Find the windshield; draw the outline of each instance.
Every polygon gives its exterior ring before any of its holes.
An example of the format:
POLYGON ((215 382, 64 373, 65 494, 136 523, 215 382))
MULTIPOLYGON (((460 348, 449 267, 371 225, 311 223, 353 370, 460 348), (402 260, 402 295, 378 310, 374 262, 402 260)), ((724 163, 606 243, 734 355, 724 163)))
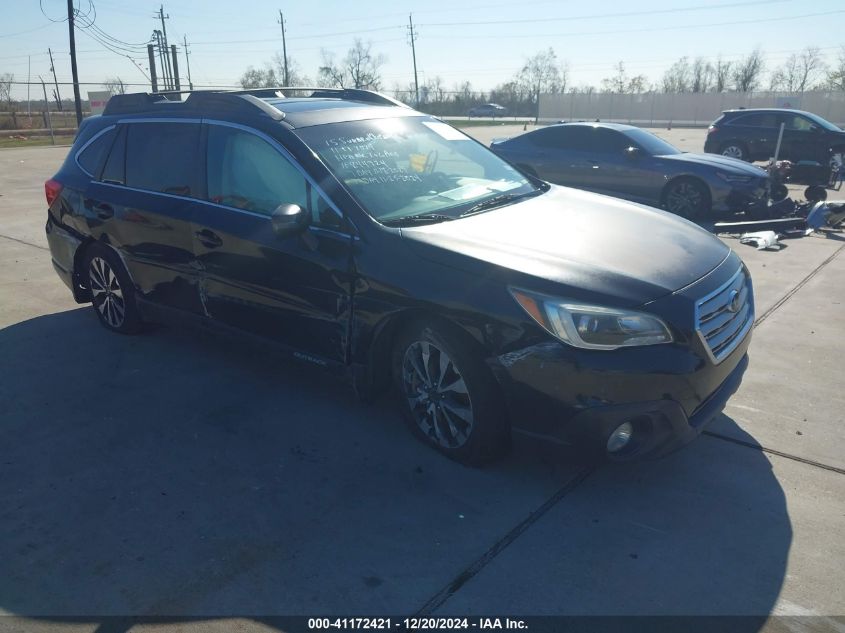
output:
POLYGON ((630 130, 625 130, 624 134, 644 149, 648 154, 656 156, 667 155, 680 154, 681 151, 669 143, 663 140, 651 133, 640 129, 632 129, 630 130))
POLYGON ((401 224, 403 219, 438 221, 453 219, 467 213, 510 203, 518 198, 540 193, 544 190, 534 185, 514 168, 468 136, 446 124, 430 117, 400 117, 319 125, 295 131, 324 162, 370 215, 382 223, 401 224))

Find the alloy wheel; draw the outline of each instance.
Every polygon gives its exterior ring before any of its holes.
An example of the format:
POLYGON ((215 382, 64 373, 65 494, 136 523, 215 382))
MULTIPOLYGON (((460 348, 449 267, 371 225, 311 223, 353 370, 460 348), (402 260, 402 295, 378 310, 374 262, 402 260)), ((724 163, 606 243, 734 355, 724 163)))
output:
POLYGON ((682 182, 674 184, 668 192, 666 198, 667 209, 671 212, 687 218, 691 218, 698 214, 703 205, 703 194, 700 188, 695 184, 691 182, 682 182))
POLYGON ((416 341, 407 346, 402 363, 402 388, 414 420, 424 435, 443 448, 455 449, 464 445, 470 437, 474 423, 472 405, 466 384, 456 365, 445 351, 428 341, 416 341))
POLYGON ((725 156, 742 160, 744 159, 744 153, 741 147, 734 145, 730 145, 723 148, 721 153, 725 156))
POLYGON ((107 261, 100 257, 95 257, 90 261, 89 272, 89 284, 94 304, 104 321, 113 328, 120 328, 125 319, 126 307, 122 289, 117 276, 107 261))

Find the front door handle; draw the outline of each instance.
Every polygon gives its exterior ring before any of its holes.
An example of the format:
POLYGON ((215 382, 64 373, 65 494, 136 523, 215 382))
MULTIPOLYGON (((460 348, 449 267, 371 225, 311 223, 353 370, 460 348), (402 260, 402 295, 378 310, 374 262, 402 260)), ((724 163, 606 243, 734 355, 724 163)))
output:
POLYGON ((194 233, 200 243, 209 248, 215 248, 220 247, 223 243, 222 239, 214 232, 208 229, 203 229, 194 233))
POLYGON ((112 206, 106 203, 98 203, 94 205, 94 210, 97 217, 104 220, 112 218, 114 215, 114 210, 112 206))

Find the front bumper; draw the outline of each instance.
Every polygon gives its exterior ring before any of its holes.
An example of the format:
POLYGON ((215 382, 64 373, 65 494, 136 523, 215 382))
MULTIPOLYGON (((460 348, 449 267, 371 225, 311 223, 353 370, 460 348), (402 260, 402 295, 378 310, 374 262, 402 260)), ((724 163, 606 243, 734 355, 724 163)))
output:
POLYGON ((720 266, 695 284, 647 304, 646 309, 665 318, 675 333, 675 343, 602 351, 584 350, 568 346, 550 336, 514 351, 490 359, 490 365, 500 384, 507 404, 512 429, 516 432, 604 454, 608 437, 622 423, 631 422, 634 427, 633 441, 621 451, 609 456, 616 460, 631 460, 661 456, 684 445, 699 435, 708 422, 719 413, 739 386, 748 364, 747 350, 750 343, 752 329, 747 329, 725 355, 715 359, 705 339, 696 329, 696 306, 723 289, 735 276, 740 260, 732 253, 720 266))
POLYGON ((733 213, 747 210, 750 207, 766 203, 766 183, 765 178, 748 183, 719 183, 719 186, 712 191, 712 210, 717 213, 733 213))

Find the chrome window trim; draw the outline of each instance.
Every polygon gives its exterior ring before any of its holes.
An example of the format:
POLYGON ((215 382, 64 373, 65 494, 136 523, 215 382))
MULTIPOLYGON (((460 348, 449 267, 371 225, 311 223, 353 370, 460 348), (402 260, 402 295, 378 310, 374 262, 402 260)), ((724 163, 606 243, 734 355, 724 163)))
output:
POLYGON ((339 218, 344 219, 344 215, 337 206, 309 173, 302 168, 302 167, 289 151, 275 139, 260 131, 241 124, 212 119, 202 119, 205 124, 222 126, 237 129, 255 135, 271 145, 291 164, 297 169, 304 178, 318 193, 328 204, 330 208, 334 211, 339 218))
MULTIPOLYGON (((351 220, 345 217, 339 208, 314 179, 311 175, 306 172, 287 149, 276 140, 260 131, 245 125, 214 119, 209 119, 166 117, 159 118, 126 118, 118 120, 118 124, 150 123, 176 123, 217 125, 237 129, 255 135, 269 144, 277 151, 295 168, 328 205, 340 219, 345 219, 353 229, 353 233, 348 233, 314 225, 308 225, 316 229, 329 231, 359 240, 357 228, 351 220)), ((137 188, 121 184, 96 181, 100 184, 111 187, 121 188, 132 191, 157 195, 211 205, 220 208, 262 218, 269 219, 270 215, 250 211, 190 196, 184 196, 137 188)), ((77 155, 87 147, 96 137, 117 125, 113 125, 101 131, 80 149, 77 155)), ((85 173, 93 178, 93 174, 85 173)))
POLYGON ((116 129, 117 124, 113 124, 107 127, 106 127, 99 131, 86 142, 74 155, 74 160, 79 169, 89 177, 94 178, 94 175, 89 172, 83 167, 79 161, 79 156, 95 141, 103 135, 111 130, 116 129))

